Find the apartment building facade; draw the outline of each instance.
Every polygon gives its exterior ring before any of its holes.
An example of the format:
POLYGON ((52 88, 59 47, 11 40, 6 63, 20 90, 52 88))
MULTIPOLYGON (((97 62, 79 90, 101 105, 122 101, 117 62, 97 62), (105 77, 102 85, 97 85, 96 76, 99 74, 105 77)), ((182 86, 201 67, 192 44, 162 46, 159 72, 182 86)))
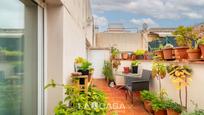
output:
MULTIPOLYGON (((0 54, 3 54, 4 58, 0 62, 0 66, 7 65, 6 68, 0 70, 0 89, 3 93, 3 89, 12 87, 14 90, 0 94, 3 98, 0 99, 1 104, 0 105, 0 112, 4 114, 21 115, 54 115, 54 108, 57 103, 64 98, 64 92, 62 88, 56 88, 44 90, 44 85, 48 83, 52 79, 59 83, 70 83, 69 76, 74 69, 74 59, 76 56, 87 57, 88 48, 93 44, 93 21, 90 2, 89 0, 13 0, 9 0, 7 1, 1 1, 0 17, 4 17, 0 19, 0 28, 8 30, 12 29, 23 30, 21 38, 9 38, 10 41, 17 39, 21 41, 16 45, 23 48, 14 50, 8 41, 8 37, 0 37, 5 42, 1 46, 0 54), (20 64, 21 71, 14 69, 12 65, 14 62, 20 64), (10 100, 10 99, 7 95, 18 95, 11 98, 17 101, 2 101, 5 100, 10 100), (10 57, 15 54, 16 58, 11 60, 10 57)), ((6 35, 4 31, 0 31, 0 36, 6 35)))

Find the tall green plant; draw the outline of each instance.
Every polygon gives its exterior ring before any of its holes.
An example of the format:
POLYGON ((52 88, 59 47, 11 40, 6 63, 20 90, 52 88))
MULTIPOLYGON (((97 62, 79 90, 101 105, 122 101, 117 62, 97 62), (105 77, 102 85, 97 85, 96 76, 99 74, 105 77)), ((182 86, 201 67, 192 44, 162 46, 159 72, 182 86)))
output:
MULTIPOLYGON (((153 78, 157 78, 159 82, 159 86, 160 94, 162 92, 161 79, 165 78, 166 74, 166 65, 164 63, 160 62, 154 62, 152 68, 152 76, 153 78)), ((161 94, 160 97, 162 98, 161 94)))
POLYGON ((198 37, 196 33, 194 32, 192 27, 179 26, 173 34, 176 36, 176 41, 178 46, 188 46, 189 48, 193 48, 192 43, 194 42, 192 41, 197 41, 198 39, 198 37))
POLYGON ((113 70, 112 65, 110 61, 104 61, 103 71, 102 72, 105 77, 109 80, 111 81, 114 80, 113 70))

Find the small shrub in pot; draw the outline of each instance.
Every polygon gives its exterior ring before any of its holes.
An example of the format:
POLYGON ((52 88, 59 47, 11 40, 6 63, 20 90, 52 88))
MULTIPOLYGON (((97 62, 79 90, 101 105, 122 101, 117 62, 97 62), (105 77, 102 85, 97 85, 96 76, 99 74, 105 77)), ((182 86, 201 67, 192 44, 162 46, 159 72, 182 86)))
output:
POLYGON ((164 59, 169 60, 169 59, 173 59, 173 47, 175 47, 171 44, 166 44, 163 49, 163 51, 164 59))
POLYGON ((182 111, 182 106, 181 105, 177 103, 172 100, 167 100, 166 103, 167 115, 180 115, 180 114, 182 111))
POLYGON ((155 99, 152 101, 152 108, 154 112, 154 115, 166 115, 167 114, 166 111, 166 101, 159 98, 155 99))
POLYGON ((135 54, 137 59, 139 60, 143 60, 144 58, 145 50, 137 50, 133 53, 135 54))
POLYGON ((138 65, 141 63, 137 60, 133 61, 132 61, 131 65, 132 69, 132 73, 138 73, 138 65))

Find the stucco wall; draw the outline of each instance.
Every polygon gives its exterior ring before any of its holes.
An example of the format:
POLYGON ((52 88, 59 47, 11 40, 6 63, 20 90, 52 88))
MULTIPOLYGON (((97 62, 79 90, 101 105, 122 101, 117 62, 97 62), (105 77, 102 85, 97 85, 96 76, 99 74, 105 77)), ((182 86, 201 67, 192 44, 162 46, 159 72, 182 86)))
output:
MULTIPOLYGON (((189 87, 188 88, 188 110, 190 111, 194 109, 194 105, 191 102, 191 100, 198 104, 199 108, 204 108, 204 99, 203 97, 204 93, 203 89, 202 84, 204 84, 204 79, 203 74, 204 76, 204 70, 203 72, 204 65, 202 64, 189 64, 189 66, 193 69, 193 73, 192 78, 193 79, 189 87)), ((168 98, 169 96, 172 100, 173 99, 179 103, 179 97, 178 90, 176 90, 175 86, 174 86, 169 77, 169 75, 168 75, 163 79, 162 80, 162 88, 166 90, 168 94, 168 98)), ((151 70, 152 64, 152 62, 142 61, 141 62, 141 66, 140 64, 139 69, 141 74, 142 69, 146 69, 151 70)), ((155 79, 153 80, 152 80, 150 84, 151 90, 158 91, 159 88, 158 87, 159 85, 157 80, 155 79)), ((122 71, 124 66, 130 66, 131 62, 132 61, 121 61, 121 66, 120 66, 118 71, 122 71)), ((183 90, 183 102, 185 105, 184 96, 185 94, 183 90)), ((166 64, 168 65, 169 63, 167 62, 166 64)), ((180 64, 184 64, 186 63, 182 63, 180 64)))
POLYGON ((101 48, 105 47, 109 47, 113 46, 118 48, 121 51, 135 51, 137 49, 142 49, 143 45, 143 43, 142 38, 140 33, 124 32, 114 32, 116 33, 112 32, 114 33, 106 32, 100 32, 102 33, 97 33, 96 38, 96 47, 100 47, 101 48))
MULTIPOLYGON (((74 70, 74 59, 78 56, 84 57, 85 58, 87 57, 86 44, 86 37, 88 40, 92 37, 91 35, 92 31, 91 26, 83 26, 84 22, 85 24, 82 14, 84 11, 83 6, 85 1, 78 0, 76 1, 71 1, 65 0, 59 5, 47 5, 46 10, 46 18, 45 22, 47 26, 47 33, 45 33, 47 37, 47 46, 46 50, 47 54, 47 63, 47 68, 44 70, 47 70, 47 79, 46 83, 47 83, 52 79, 56 81, 56 83, 62 84, 63 83, 65 84, 70 82, 70 75, 74 70), (76 7, 68 7, 68 4, 74 2, 75 6, 79 5, 80 8, 77 9, 77 11, 72 9, 76 9, 76 7)), ((45 108, 46 108, 45 113, 48 115, 54 115, 54 109, 58 103, 58 102, 63 100, 65 96, 64 94, 63 87, 58 87, 54 88, 50 88, 45 92, 47 93, 45 98, 46 102, 45 108)), ((86 0, 87 3, 88 0, 86 0)))

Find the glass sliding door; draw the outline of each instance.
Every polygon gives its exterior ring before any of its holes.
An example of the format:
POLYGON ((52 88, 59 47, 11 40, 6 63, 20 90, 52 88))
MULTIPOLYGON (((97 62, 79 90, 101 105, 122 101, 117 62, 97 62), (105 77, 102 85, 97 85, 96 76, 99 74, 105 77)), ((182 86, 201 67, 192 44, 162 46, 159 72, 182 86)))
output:
POLYGON ((0 3, 0 115, 37 115, 38 107, 37 108, 38 102, 38 59, 38 6, 30 0, 1 0, 0 3))

